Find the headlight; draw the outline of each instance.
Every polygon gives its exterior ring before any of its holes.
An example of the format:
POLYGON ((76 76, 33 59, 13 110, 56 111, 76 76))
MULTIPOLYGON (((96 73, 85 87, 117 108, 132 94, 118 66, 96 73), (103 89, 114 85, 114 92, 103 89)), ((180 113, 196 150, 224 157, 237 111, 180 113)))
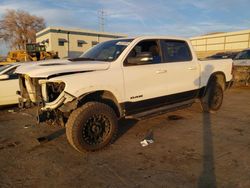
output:
POLYGON ((65 83, 63 82, 48 82, 42 81, 41 83, 40 81, 42 93, 43 99, 46 102, 51 102, 57 99, 60 94, 64 91, 65 87, 65 83))

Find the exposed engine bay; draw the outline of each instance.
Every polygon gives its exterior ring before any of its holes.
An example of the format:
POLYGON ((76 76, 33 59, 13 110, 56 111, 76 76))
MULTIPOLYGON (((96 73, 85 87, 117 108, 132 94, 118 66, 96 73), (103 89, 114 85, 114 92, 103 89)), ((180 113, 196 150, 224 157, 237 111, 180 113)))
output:
POLYGON ((60 118, 60 124, 64 124, 63 120, 63 116, 65 116, 65 114, 58 109, 60 108, 56 109, 56 108, 61 106, 66 99, 66 102, 68 98, 69 102, 75 98, 64 91, 65 87, 65 83, 61 82, 62 81, 54 82, 49 82, 48 80, 36 78, 30 78, 29 76, 25 75, 19 75, 19 79, 20 91, 18 93, 21 97, 19 101, 20 103, 25 101, 26 103, 28 102, 38 107, 38 118, 37 116, 38 123, 46 121, 49 119, 53 121, 58 121, 60 118))

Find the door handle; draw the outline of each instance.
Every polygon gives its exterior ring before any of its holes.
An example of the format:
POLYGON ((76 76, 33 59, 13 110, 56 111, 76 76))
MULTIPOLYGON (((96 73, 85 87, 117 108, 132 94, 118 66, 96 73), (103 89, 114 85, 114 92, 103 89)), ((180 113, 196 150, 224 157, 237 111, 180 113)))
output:
POLYGON ((157 74, 166 73, 168 71, 166 70, 157 70, 156 72, 157 74))
POLYGON ((196 70, 198 68, 194 67, 189 67, 188 70, 196 70))

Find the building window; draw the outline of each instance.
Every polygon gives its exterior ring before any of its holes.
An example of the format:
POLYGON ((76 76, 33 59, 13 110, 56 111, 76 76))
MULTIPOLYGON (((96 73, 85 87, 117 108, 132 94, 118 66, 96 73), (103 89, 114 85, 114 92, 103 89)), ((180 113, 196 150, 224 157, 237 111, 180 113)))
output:
POLYGON ((58 41, 58 45, 60 46, 64 46, 64 43, 68 41, 65 39, 63 39, 59 38, 58 41))
POLYGON ((87 43, 83 40, 79 40, 78 39, 77 44, 78 47, 82 47, 84 46, 82 45, 87 43))
POLYGON ((58 41, 58 45, 60 46, 64 46, 64 41, 58 41))
POLYGON ((78 42, 77 46, 79 47, 83 47, 83 44, 78 42))
POLYGON ((92 41, 92 46, 94 46, 98 44, 100 42, 94 41, 92 41))

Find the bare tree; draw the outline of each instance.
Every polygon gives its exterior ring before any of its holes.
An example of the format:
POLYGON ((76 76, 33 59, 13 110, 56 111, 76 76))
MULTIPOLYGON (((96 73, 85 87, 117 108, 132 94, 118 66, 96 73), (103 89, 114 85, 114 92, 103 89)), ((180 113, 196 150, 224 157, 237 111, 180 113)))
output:
POLYGON ((36 15, 31 15, 27 12, 20 10, 7 10, 3 17, 0 21, 0 38, 4 39, 7 43, 9 43, 11 48, 14 49, 25 49, 26 43, 36 42, 35 41, 37 32, 45 28, 45 22, 43 18, 35 16, 36 15))

